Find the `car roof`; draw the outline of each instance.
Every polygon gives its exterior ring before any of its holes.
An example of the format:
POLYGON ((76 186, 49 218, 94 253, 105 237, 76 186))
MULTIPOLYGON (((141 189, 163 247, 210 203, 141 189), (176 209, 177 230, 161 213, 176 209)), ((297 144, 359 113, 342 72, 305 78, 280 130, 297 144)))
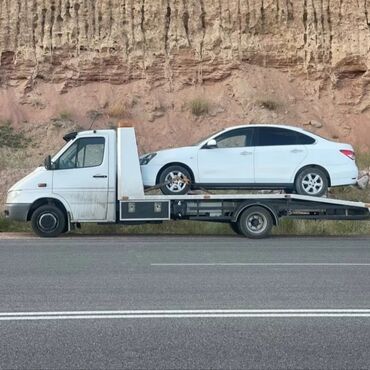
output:
POLYGON ((221 132, 228 132, 228 131, 240 128, 258 127, 269 127, 282 128, 291 130, 303 133, 311 136, 315 138, 316 139, 320 139, 318 138, 325 139, 321 137, 312 132, 300 127, 284 124, 248 124, 246 125, 240 125, 227 128, 226 128, 221 132))
POLYGON ((288 125, 286 124, 248 124, 246 125, 239 125, 231 127, 225 128, 224 132, 225 131, 241 128, 256 127, 272 127, 289 129, 304 132, 309 132, 304 129, 300 127, 288 125))

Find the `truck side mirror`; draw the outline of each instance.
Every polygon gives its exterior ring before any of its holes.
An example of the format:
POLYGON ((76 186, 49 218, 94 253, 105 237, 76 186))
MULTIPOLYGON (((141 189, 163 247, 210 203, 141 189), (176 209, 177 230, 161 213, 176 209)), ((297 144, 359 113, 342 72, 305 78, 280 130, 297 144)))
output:
POLYGON ((49 155, 45 158, 44 163, 44 165, 46 169, 46 170, 50 171, 48 170, 52 170, 52 165, 51 156, 49 155))
POLYGON ((217 148, 217 143, 215 139, 212 139, 208 141, 206 145, 206 148, 210 149, 217 148))

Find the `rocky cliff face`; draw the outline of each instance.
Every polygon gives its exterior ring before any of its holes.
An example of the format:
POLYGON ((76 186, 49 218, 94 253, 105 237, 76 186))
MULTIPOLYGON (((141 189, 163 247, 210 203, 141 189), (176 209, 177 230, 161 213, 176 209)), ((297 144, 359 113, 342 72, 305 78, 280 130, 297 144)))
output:
POLYGON ((1 81, 2 85, 23 81, 26 89, 31 89, 36 80, 64 82, 66 88, 94 81, 104 81, 115 84, 121 84, 131 80, 146 79, 152 84, 168 81, 176 86, 226 78, 235 69, 246 63, 288 70, 333 73, 333 79, 343 76, 362 76, 367 70, 369 62, 370 28, 370 2, 365 0, 125 0, 0 0, 0 29, 1 81))

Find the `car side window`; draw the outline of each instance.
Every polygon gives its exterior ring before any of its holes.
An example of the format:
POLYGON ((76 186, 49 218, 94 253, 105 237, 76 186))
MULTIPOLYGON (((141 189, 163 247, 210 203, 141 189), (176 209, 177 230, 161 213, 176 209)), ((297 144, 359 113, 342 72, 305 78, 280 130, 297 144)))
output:
POLYGON ((315 143, 316 142, 314 138, 311 137, 304 134, 303 134, 296 132, 297 136, 297 144, 300 145, 311 145, 315 143))
POLYGON ((85 138, 79 139, 64 153, 61 156, 58 160, 57 169, 67 169, 80 168, 97 167, 101 165, 104 159, 105 139, 101 137, 96 137, 92 138, 85 138))
POLYGON ((298 137, 296 132, 292 130, 285 129, 273 127, 263 127, 258 129, 258 139, 257 146, 273 146, 294 145, 298 145, 298 137))
POLYGON ((238 129, 240 130, 234 130, 224 133, 217 137, 215 139, 217 143, 217 148, 239 148, 247 146, 247 132, 246 130, 242 130, 238 129))

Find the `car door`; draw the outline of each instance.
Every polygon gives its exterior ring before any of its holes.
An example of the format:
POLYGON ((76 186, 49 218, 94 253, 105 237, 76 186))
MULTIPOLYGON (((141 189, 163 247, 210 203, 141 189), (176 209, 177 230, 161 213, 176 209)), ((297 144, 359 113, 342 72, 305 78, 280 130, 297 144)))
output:
POLYGON ((293 130, 275 127, 260 127, 256 129, 255 143, 256 143, 254 159, 255 176, 256 184, 291 184, 294 180, 294 175, 302 162, 304 161, 308 154, 307 146, 301 144, 299 139, 301 134, 293 130))
POLYGON ((242 128, 225 132, 214 138, 216 140, 217 146, 211 147, 203 146, 198 152, 198 165, 199 183, 206 184, 223 184, 227 185, 238 184, 252 184, 254 181, 253 159, 254 149, 249 146, 252 138, 253 132, 252 128, 242 128))
POLYGON ((107 218, 108 196, 108 179, 109 169, 107 135, 101 135, 92 137, 79 138, 58 158, 55 164, 56 169, 53 172, 53 192, 66 200, 71 207, 73 221, 103 221, 107 218))

